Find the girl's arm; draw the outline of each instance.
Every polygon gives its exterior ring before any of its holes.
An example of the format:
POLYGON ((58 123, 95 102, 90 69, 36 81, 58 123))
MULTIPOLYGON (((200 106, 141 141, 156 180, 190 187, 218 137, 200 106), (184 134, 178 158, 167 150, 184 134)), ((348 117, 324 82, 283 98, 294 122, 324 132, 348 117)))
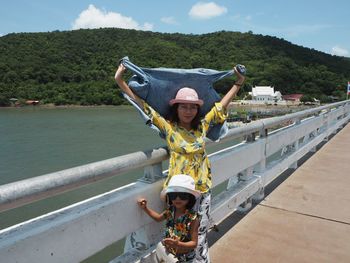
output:
POLYGON ((187 242, 184 242, 170 238, 167 238, 163 239, 164 244, 168 247, 176 249, 177 253, 187 253, 191 250, 195 249, 197 247, 198 239, 198 231, 199 223, 198 218, 191 223, 191 228, 190 232, 191 236, 191 240, 187 242))
POLYGON ((117 83, 121 90, 134 100, 142 109, 142 102, 140 98, 134 93, 126 83, 123 78, 124 72, 125 74, 126 68, 123 66, 125 65, 120 64, 115 74, 115 79, 117 83))
POLYGON ((245 78, 242 74, 240 74, 236 68, 235 66, 234 70, 237 77, 237 79, 233 86, 232 87, 221 100, 221 103, 224 108, 228 108, 227 107, 233 98, 234 97, 235 97, 239 90, 242 85, 243 85, 245 78))
POLYGON ((160 214, 153 210, 147 207, 147 200, 145 199, 139 199, 138 202, 139 206, 152 218, 156 221, 159 222, 164 220, 164 216, 163 213, 160 214))

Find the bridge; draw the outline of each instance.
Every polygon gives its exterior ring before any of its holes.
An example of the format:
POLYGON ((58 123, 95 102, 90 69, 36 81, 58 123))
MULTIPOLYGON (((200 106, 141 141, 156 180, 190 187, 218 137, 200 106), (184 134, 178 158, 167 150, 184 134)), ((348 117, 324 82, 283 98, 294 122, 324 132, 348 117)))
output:
MULTIPOLYGON (((344 101, 286 115, 257 121, 242 127, 231 129, 226 137, 218 143, 207 143, 209 147, 219 148, 209 156, 212 165, 214 193, 212 204, 212 218, 217 226, 236 211, 247 212, 254 203, 259 203, 246 217, 216 242, 211 248, 213 262, 223 262, 220 257, 224 254, 225 262, 255 262, 248 260, 251 253, 260 259, 265 252, 265 259, 275 257, 283 261, 289 254, 293 260, 301 250, 310 259, 305 259, 300 252, 301 262, 316 262, 318 249, 327 247, 334 252, 329 254, 336 263, 338 258, 349 260, 349 222, 349 215, 341 204, 348 207, 349 194, 345 195, 341 198, 331 199, 347 190, 345 174, 337 174, 336 171, 344 171, 340 164, 331 170, 330 164, 340 158, 333 154, 341 145, 341 157, 347 156, 348 151, 341 142, 349 133, 347 124, 350 119, 350 101, 344 101), (266 188, 288 169, 297 169, 299 160, 312 152, 316 152, 310 160, 314 166, 306 166, 308 161, 274 192, 264 199, 266 188), (324 242, 323 246, 319 246, 308 254, 299 246, 305 242, 313 248, 311 242, 315 240, 324 242), (296 239, 306 237, 295 235, 298 224, 303 227, 303 233, 315 234, 314 238, 305 239, 299 244, 296 239), (332 162, 313 161, 319 154, 331 158, 332 162), (326 166, 327 175, 315 176, 321 172, 320 163, 326 166), (330 246, 337 243, 337 239, 342 232, 345 244, 330 246), (312 202, 307 207, 298 199, 311 198, 312 202), (241 253, 247 258, 240 261, 235 257, 241 253), (316 228, 312 220, 324 221, 316 228), (326 142, 325 146, 317 152, 317 147, 326 142), (300 175, 305 170, 309 171, 310 175, 300 175), (338 146, 332 146, 332 141, 336 141, 338 146), (289 248, 287 253, 279 250, 289 248), (321 231, 330 234, 321 235, 321 231), (328 228, 332 223, 335 228, 328 228), (285 233, 284 239, 280 233, 285 233), (325 192, 315 191, 319 189, 325 192), (334 202, 335 206, 329 206, 334 202)), ((160 240, 162 225, 154 222, 137 207, 136 200, 141 197, 147 197, 155 209, 160 211, 163 207, 159 194, 167 171, 162 171, 162 163, 169 159, 165 147, 146 151, 142 151, 0 186, 0 211, 11 209, 113 176, 120 176, 129 171, 144 168, 143 177, 138 181, 16 225, 0 230, 0 254, 1 262, 80 262, 92 256, 118 240, 125 240, 124 253, 109 261, 112 263, 121 262, 154 262, 154 245, 160 240)))
POLYGON ((282 262, 286 263, 303 262, 350 262, 350 193, 349 189, 350 183, 350 138, 350 124, 341 131, 308 160, 274 191, 255 207, 253 211, 227 232, 210 248, 212 262, 258 262, 282 262))

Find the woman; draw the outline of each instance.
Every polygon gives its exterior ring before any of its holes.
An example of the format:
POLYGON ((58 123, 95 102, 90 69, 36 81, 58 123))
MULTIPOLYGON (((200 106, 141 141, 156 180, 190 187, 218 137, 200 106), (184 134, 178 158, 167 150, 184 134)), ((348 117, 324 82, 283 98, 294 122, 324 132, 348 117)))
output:
POLYGON ((196 189, 202 193, 199 204, 198 212, 201 218, 198 234, 198 245, 196 249, 196 258, 195 262, 210 262, 209 257, 209 250, 207 240, 207 234, 209 223, 211 192, 210 190, 212 185, 210 163, 207 155, 205 151, 205 144, 204 139, 209 128, 216 123, 223 123, 227 116, 226 111, 227 107, 242 85, 245 79, 235 67, 234 70, 237 80, 228 92, 224 95, 220 102, 216 103, 208 113, 201 119, 199 117, 199 109, 203 104, 203 100, 199 99, 195 90, 188 87, 184 87, 178 91, 175 98, 169 101, 169 105, 172 106, 172 115, 167 119, 161 116, 153 109, 133 92, 123 79, 123 75, 125 71, 125 67, 121 63, 115 75, 115 79, 121 90, 134 100, 146 113, 151 119, 153 124, 164 134, 170 154, 168 176, 163 187, 167 187, 168 183, 172 176, 180 174, 186 174, 191 176, 194 180, 196 185, 196 189))

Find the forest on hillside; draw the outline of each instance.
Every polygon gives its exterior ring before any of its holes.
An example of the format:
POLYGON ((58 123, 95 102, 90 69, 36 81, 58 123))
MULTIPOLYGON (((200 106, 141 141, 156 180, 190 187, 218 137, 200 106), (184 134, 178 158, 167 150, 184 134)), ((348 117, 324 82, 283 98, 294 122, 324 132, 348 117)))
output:
MULTIPOLYGON (((10 34, 0 37, 0 106, 9 106, 11 97, 21 100, 38 100, 42 103, 53 103, 57 105, 73 104, 80 105, 117 105, 125 103, 117 88, 113 78, 120 58, 127 56, 136 64, 142 67, 205 68, 220 70, 229 70, 236 64, 244 64, 247 68, 247 79, 239 94, 242 98, 255 85, 266 85, 273 86, 283 94, 302 93, 307 96, 317 98, 324 102, 329 102, 329 95, 344 99, 346 95, 346 84, 350 79, 350 59, 331 55, 311 49, 298 46, 279 38, 248 33, 230 32, 224 31, 201 35, 171 34, 112 28, 105 29, 88 29, 62 32, 58 31, 43 33, 26 33, 10 34)), ((231 87, 233 80, 229 78, 216 83, 215 89, 221 94, 231 87)))

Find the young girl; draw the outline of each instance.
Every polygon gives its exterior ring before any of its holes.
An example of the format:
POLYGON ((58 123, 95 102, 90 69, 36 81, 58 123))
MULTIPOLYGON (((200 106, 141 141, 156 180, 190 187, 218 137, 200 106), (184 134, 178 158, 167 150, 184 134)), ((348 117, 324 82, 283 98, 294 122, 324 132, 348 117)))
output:
POLYGON ((140 206, 150 217, 159 222, 166 219, 165 238, 157 245, 156 254, 158 262, 192 262, 195 257, 195 249, 197 245, 199 220, 197 218, 197 213, 192 209, 200 193, 195 190, 195 184, 193 179, 187 175, 179 174, 181 175, 174 175, 169 182, 168 186, 162 191, 161 196, 162 199, 167 201, 169 206, 165 211, 160 214, 147 207, 147 200, 143 199, 137 200, 140 206))
POLYGON ((209 226, 212 178, 209 160, 205 151, 205 143, 204 139, 210 127, 218 123, 223 123, 227 117, 226 110, 233 97, 237 94, 245 79, 235 67, 234 70, 237 80, 232 87, 220 101, 214 105, 210 111, 201 119, 199 117, 199 109, 203 104, 203 100, 199 99, 196 91, 188 87, 184 87, 178 91, 175 98, 169 101, 173 114, 171 118, 167 120, 136 95, 125 82, 122 78, 126 68, 120 63, 115 75, 115 79, 120 88, 140 106, 144 111, 151 118, 152 122, 165 136, 170 155, 169 164, 168 177, 165 181, 164 187, 166 187, 173 176, 177 174, 186 174, 191 176, 194 180, 196 185, 196 189, 202 193, 199 203, 200 226, 198 236, 198 245, 196 249, 196 262, 210 262, 209 257, 209 250, 207 240, 207 233, 209 226))

